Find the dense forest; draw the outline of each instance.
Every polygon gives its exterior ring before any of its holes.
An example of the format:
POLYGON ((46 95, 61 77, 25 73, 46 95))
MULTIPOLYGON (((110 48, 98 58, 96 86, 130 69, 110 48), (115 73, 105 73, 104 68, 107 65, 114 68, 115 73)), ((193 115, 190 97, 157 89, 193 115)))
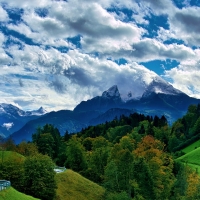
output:
POLYGON ((165 117, 151 116, 136 113, 132 114, 128 117, 124 116, 116 117, 113 121, 83 129, 78 133, 69 134, 67 130, 65 135, 61 136, 57 128, 50 124, 47 124, 43 127, 38 127, 37 131, 33 134, 31 142, 23 142, 16 146, 11 139, 1 143, 2 155, 0 162, 0 178, 11 180, 13 187, 20 191, 42 199, 56 199, 54 175, 53 166, 64 166, 73 170, 79 173, 88 179, 104 187, 106 190, 104 199, 111 200, 150 200, 171 199, 169 200, 190 199, 200 199, 200 178, 198 172, 192 169, 188 165, 177 161, 176 159, 185 153, 180 150, 200 139, 200 105, 191 105, 185 115, 169 126, 165 117), (18 158, 8 162, 3 158, 3 151, 15 151, 24 157, 18 158), (37 187, 43 187, 42 192, 37 187), (38 168, 37 173, 34 169, 38 168))

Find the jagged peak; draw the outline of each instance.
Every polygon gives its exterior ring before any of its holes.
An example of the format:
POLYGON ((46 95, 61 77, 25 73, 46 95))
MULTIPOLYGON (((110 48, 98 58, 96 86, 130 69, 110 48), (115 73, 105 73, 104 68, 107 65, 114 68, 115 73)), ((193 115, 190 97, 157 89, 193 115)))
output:
POLYGON ((156 94, 160 93, 174 95, 178 95, 182 93, 181 91, 173 87, 171 84, 164 80, 162 78, 158 76, 159 77, 155 77, 146 89, 144 93, 143 92, 143 97, 146 97, 153 93, 157 93, 156 94))
POLYGON ((36 111, 38 112, 44 114, 42 113, 47 113, 47 112, 42 106, 36 111))
POLYGON ((113 85, 112 87, 102 93, 102 97, 111 98, 120 98, 120 95, 117 85, 113 85))

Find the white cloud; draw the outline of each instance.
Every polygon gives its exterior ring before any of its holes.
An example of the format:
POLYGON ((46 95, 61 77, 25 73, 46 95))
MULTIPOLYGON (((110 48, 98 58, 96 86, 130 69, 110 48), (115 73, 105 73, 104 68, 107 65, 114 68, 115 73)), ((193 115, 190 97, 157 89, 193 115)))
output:
POLYGON ((200 98, 200 60, 199 58, 200 54, 200 50, 195 50, 196 57, 193 59, 188 59, 181 62, 178 66, 171 69, 165 71, 165 78, 170 79, 174 86, 184 92, 190 96, 197 97, 195 98, 200 98))
POLYGON ((4 0, 0 0, 1 3, 8 3, 8 5, 12 7, 27 8, 45 7, 49 5, 50 3, 51 5, 51 0, 36 0, 32 1, 22 0, 9 0, 9 2, 4 0))
POLYGON ((8 20, 8 16, 6 11, 0 6, 0 21, 7 21, 8 20))
MULTIPOLYGON (((188 94, 194 95, 200 92, 198 88, 199 68, 199 50, 193 50, 190 46, 199 44, 199 8, 191 7, 187 7, 181 10, 175 7, 171 0, 161 1, 146 0, 142 1, 102 0, 97 1, 91 0, 85 1, 73 0, 63 1, 37 0, 33 1, 21 0, 11 0, 6 2, 8 8, 18 7, 23 9, 22 20, 17 24, 7 23, 8 19, 8 15, 5 10, 0 7, 0 20, 3 20, 8 31, 12 31, 20 34, 21 38, 15 38, 15 34, 7 36, 0 32, 0 59, 1 63, 0 84, 0 94, 2 101, 15 103, 27 109, 36 109, 42 105, 49 110, 57 110, 62 108, 71 109, 81 101, 99 95, 105 90, 113 85, 117 84, 121 93, 124 97, 131 91, 134 96, 141 96, 146 86, 157 75, 137 63, 155 60, 162 60, 171 59, 180 62, 180 65, 173 69, 166 71, 166 78, 171 78, 174 85, 188 94), (149 25, 146 16, 150 17, 150 14, 159 15, 165 15, 170 26, 169 31, 162 28, 159 29, 159 36, 155 38, 145 38, 144 34, 148 32, 144 28, 149 25), (106 8, 127 8, 133 10, 132 21, 127 22, 123 21, 126 17, 124 12, 118 15, 115 13, 109 13, 106 8), (74 36, 81 35, 80 43, 82 48, 78 49, 66 39, 74 36), (162 42, 172 38, 184 40, 185 44, 179 45, 174 43, 170 44, 165 44, 162 42), (34 10, 39 7, 47 9, 47 15, 44 17, 39 16, 34 10), (113 60, 123 58, 127 59, 128 63, 124 65, 117 65, 113 60), (69 48, 68 52, 62 53, 55 48, 64 47, 69 48), (29 45, 25 43, 27 38, 31 40, 34 45, 29 45), (13 41, 5 45, 8 38, 13 41), (136 24, 143 24, 142 28, 136 24)), ((6 1, 0 0, 1 3, 6 1)))
POLYGON ((188 7, 181 9, 177 9, 175 13, 169 17, 170 29, 174 31, 177 39, 182 39, 186 44, 198 46, 200 45, 200 26, 199 28, 200 20, 200 14, 199 16, 200 11, 200 7, 188 7))
POLYGON ((50 49, 45 51, 38 47, 34 46, 25 45, 24 50, 19 50, 13 47, 9 49, 11 54, 12 52, 14 66, 6 67, 1 75, 0 90, 7 103, 15 102, 24 108, 35 109, 42 105, 46 105, 46 109, 51 110, 65 108, 71 109, 81 101, 100 94, 113 85, 117 84, 123 96, 127 95, 130 90, 134 96, 141 96, 146 86, 156 74, 150 71, 134 62, 126 65, 119 66, 114 62, 107 60, 93 57, 87 54, 81 53, 77 50, 70 50, 66 55, 54 49, 50 49))
POLYGON ((61 2, 54 3, 55 5, 49 8, 49 12, 48 16, 44 18, 40 17, 34 12, 29 11, 23 16, 23 20, 27 23, 34 32, 40 32, 40 37, 56 38, 62 37, 64 38, 76 36, 77 34, 81 34, 84 39, 88 37, 93 38, 93 40, 110 39, 120 40, 127 43, 127 40, 134 41, 139 39, 142 33, 142 29, 137 27, 133 24, 129 23, 124 23, 119 20, 116 20, 114 16, 101 7, 98 3, 81 3, 81 4, 77 1, 69 2, 67 3, 59 3, 61 2))
POLYGON ((2 127, 6 128, 8 130, 12 128, 13 125, 14 127, 14 123, 12 122, 8 123, 3 123, 2 127))

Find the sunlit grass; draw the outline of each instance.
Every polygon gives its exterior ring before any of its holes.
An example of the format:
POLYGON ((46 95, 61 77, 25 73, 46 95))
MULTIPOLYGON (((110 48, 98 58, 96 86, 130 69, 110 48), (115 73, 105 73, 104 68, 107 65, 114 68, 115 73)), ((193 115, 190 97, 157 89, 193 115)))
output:
POLYGON ((199 147, 200 147, 200 140, 199 140, 195 142, 183 149, 181 151, 185 153, 188 153, 194 150, 199 147))
POLYGON ((4 190, 0 191, 0 200, 39 200, 35 198, 24 194, 17 191, 14 188, 10 187, 9 188, 4 190))
MULTIPOLYGON (((185 164, 186 165, 187 165, 196 171, 200 174, 200 148, 197 148, 195 149, 176 159, 176 160, 181 162, 185 164)), ((186 150, 189 151, 188 149, 192 148, 190 147, 186 150)))
POLYGON ((65 172, 56 174, 56 179, 58 187, 57 192, 57 199, 62 200, 103 200, 104 192, 105 192, 104 188, 103 188, 95 183, 85 178, 79 174, 71 170, 67 169, 65 172))

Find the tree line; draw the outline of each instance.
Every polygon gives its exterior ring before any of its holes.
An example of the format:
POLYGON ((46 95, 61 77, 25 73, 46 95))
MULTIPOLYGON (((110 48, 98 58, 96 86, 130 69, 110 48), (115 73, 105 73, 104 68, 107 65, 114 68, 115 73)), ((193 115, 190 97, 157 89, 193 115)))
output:
MULTIPOLYGON (((165 116, 159 117, 157 116, 153 117, 135 113, 128 116, 122 116, 106 123, 88 127, 82 130, 78 133, 69 134, 67 130, 63 137, 60 134, 57 128, 50 124, 38 128, 32 136, 32 142, 23 142, 16 146, 9 140, 2 145, 4 149, 18 152, 26 158, 18 168, 19 174, 23 174, 23 178, 19 180, 15 173, 8 169, 7 177, 5 174, 5 168, 0 168, 0 177, 6 178, 12 181, 18 190, 39 198, 40 194, 36 196, 38 189, 42 172, 40 174, 41 168, 48 168, 49 173, 47 177, 52 180, 53 196, 51 193, 52 199, 56 196, 55 192, 56 186, 54 179, 53 165, 65 166, 79 173, 89 179, 103 186, 106 190, 105 199, 110 200, 115 199, 126 200, 133 199, 138 200, 147 199, 151 200, 160 199, 196 199, 200 198, 199 194, 200 182, 198 174, 187 167, 175 161, 176 156, 178 152, 188 141, 191 142, 197 138, 200 131, 200 105, 191 105, 188 109, 186 115, 179 119, 170 127, 165 116), (38 163, 38 170, 35 175, 30 169, 37 167, 32 163, 38 163), (49 159, 48 166, 43 165, 39 161, 43 159, 49 159), (34 180, 30 179, 34 176, 34 180)), ((43 191, 47 191, 47 197, 49 188, 44 186, 43 191)), ((4 166, 5 162, 0 164, 4 166)), ((48 181, 43 179, 44 183, 48 181)), ((43 199, 47 198, 44 195, 43 199)))

